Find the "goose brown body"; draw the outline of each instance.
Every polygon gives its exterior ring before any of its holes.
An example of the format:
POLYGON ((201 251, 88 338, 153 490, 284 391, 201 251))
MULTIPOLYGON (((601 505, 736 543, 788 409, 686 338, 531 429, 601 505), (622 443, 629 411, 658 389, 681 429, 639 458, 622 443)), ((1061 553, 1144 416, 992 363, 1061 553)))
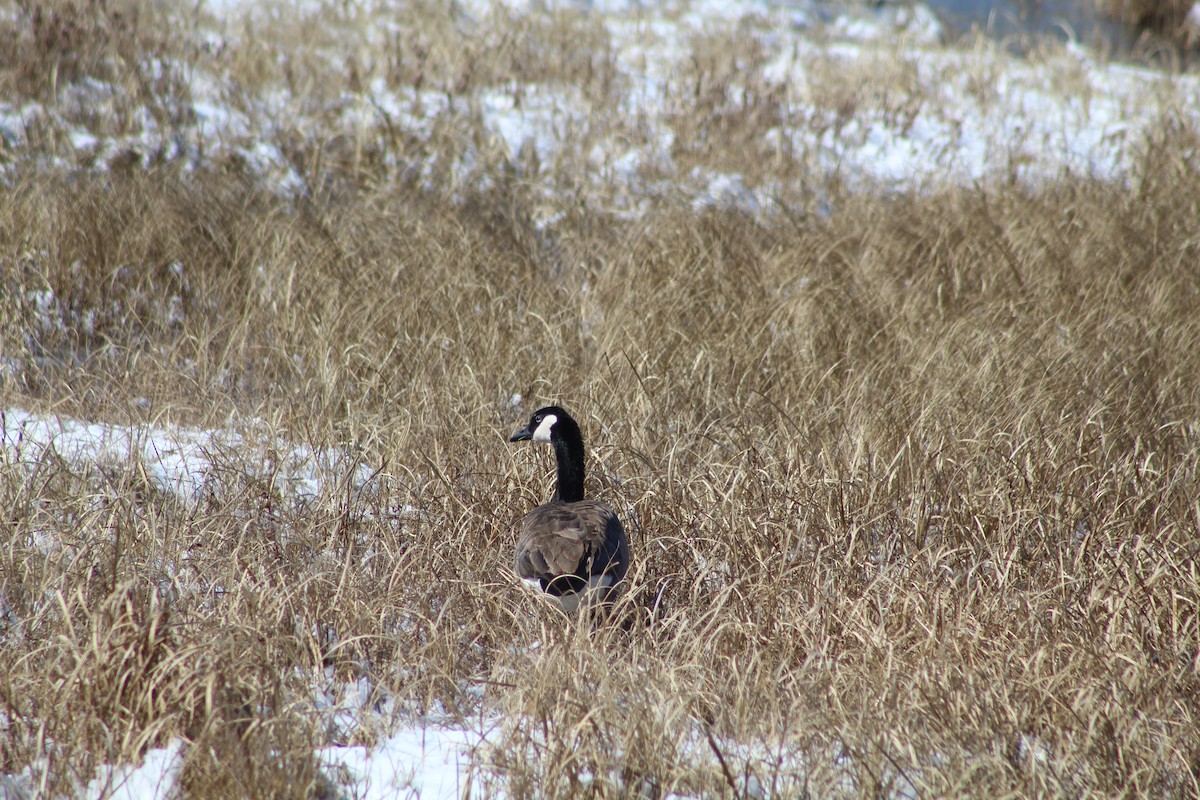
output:
POLYGON ((551 501, 535 508, 525 517, 515 552, 514 567, 519 577, 538 584, 542 591, 556 600, 564 610, 573 611, 579 606, 610 602, 620 593, 629 562, 629 552, 626 534, 614 510, 607 503, 583 498, 584 456, 582 437, 577 424, 561 407, 551 406, 535 412, 526 428, 513 435, 511 441, 531 440, 551 443, 555 447, 558 470, 556 491, 551 501))

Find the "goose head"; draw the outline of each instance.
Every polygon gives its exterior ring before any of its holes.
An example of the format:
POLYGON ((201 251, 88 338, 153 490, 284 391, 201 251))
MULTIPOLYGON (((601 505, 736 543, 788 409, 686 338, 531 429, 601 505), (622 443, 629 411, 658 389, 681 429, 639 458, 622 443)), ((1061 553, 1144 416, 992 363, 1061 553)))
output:
POLYGON ((529 441, 547 443, 554 443, 567 436, 578 435, 578 427, 572 418, 560 406, 548 406, 539 409, 533 413, 527 425, 522 429, 514 433, 510 438, 510 442, 529 441))

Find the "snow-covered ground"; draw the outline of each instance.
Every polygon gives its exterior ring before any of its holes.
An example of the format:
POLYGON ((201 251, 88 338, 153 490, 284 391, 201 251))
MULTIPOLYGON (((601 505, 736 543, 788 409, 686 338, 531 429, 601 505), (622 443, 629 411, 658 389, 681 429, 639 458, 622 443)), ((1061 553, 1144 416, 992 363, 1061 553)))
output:
MULTIPOLYGON (((672 162, 673 133, 660 102, 675 70, 689 57, 689 41, 710 28, 744 22, 768 54, 762 76, 785 89, 786 119, 798 122, 771 129, 769 143, 812 155, 815 169, 838 170, 853 183, 901 188, 1012 177, 1036 182, 1068 172, 1124 181, 1168 108, 1184 125, 1200 124, 1200 79, 1100 61, 1081 47, 1069 46, 1036 65, 991 48, 947 49, 937 19, 921 4, 836 13, 826 4, 745 0, 648 3, 618 0, 578 2, 603 18, 623 77, 631 86, 621 113, 648 126, 640 138, 594 146, 588 157, 598 178, 621 185, 627 213, 638 213, 643 198, 664 191, 660 178, 648 183, 643 174, 672 175, 669 189, 690 195, 697 206, 716 204, 769 214, 776 187, 748 184, 742 175, 699 168, 682 173, 672 162), (868 64, 881 50, 901 59, 915 105, 909 115, 866 105, 846 120, 816 125, 829 112, 808 94, 814 70, 868 64)), ((301 499, 318 495, 349 474, 358 485, 370 479, 370 466, 350 464, 345 455, 256 433, 252 422, 215 430, 169 425, 119 426, 7 408, 0 429, 0 460, 36 462, 49 447, 73 464, 140 463, 157 487, 190 502, 210 489, 214 453, 261 453, 256 469, 279 482, 278 489, 301 499)), ((33 121, 59 121, 73 147, 101 165, 123 151, 164 152, 195 163, 234 151, 285 192, 305 192, 304 182, 277 146, 278 120, 303 116, 304 100, 280 91, 236 108, 228 101, 231 89, 216 76, 196 74, 190 87, 193 123, 184 129, 164 130, 149 115, 120 138, 96 133, 44 104, 0 100, 0 132, 7 154, 20 156, 33 121)), ((471 768, 485 758, 495 723, 481 718, 466 724, 412 717, 380 736, 375 746, 328 746, 319 757, 348 797, 462 797, 470 782, 471 768)), ((478 106, 485 124, 512 159, 531 148, 546 165, 589 120, 588 101, 572 88, 530 85, 518 104, 509 89, 483 93, 478 106)), ((349 130, 376 123, 382 113, 417 137, 429 137, 439 115, 450 113, 444 94, 431 91, 397 91, 378 80, 344 104, 342 124, 349 130)), ((181 760, 181 743, 147 753, 141 765, 106 768, 87 786, 83 796, 140 799, 170 797, 181 760)), ((216 18, 267 13, 268 4, 245 0, 208 0, 207 8, 216 18)), ((65 91, 63 103, 103 103, 107 87, 86 84, 65 91)), ((0 778, 0 798, 34 792, 28 773, 0 778)), ((483 0, 459 4, 467 21, 484 19, 492 6, 483 0)), ((426 169, 426 164, 396 164, 397 168, 426 169)))
MULTIPOLYGON (((0 464, 33 468, 50 454, 84 472, 101 467, 141 467, 154 485, 186 502, 196 502, 206 491, 220 491, 211 480, 216 454, 237 452, 239 462, 272 477, 282 496, 304 502, 336 487, 347 478, 360 487, 373 475, 367 464, 355 464, 337 451, 293 444, 258 431, 253 423, 210 429, 170 425, 123 426, 34 413, 18 408, 0 409, 0 464)), ((422 716, 385 732, 377 746, 329 746, 318 754, 328 776, 355 798, 392 798, 396 797, 459 798, 475 751, 486 744, 486 728, 481 721, 472 728, 422 716)), ((147 752, 141 764, 104 767, 81 791, 82 797, 136 800, 171 797, 182 760, 182 741, 147 752)), ((379 727, 382 717, 370 705, 370 686, 326 684, 313 687, 314 707, 328 719, 331 728, 348 734, 363 726, 379 727)), ((0 800, 37 796, 34 768, 15 775, 0 775, 0 800)), ((47 541, 38 544, 53 549, 56 543, 47 541)))
POLYGON ((82 421, 68 417, 40 415, 17 408, 0 410, 0 458, 10 463, 38 463, 49 449, 70 463, 91 466, 108 464, 127 465, 138 464, 158 490, 171 493, 187 502, 219 488, 212 479, 214 460, 225 454, 236 453, 239 467, 252 470, 255 477, 268 477, 281 494, 304 502, 336 487, 347 475, 356 487, 368 482, 372 473, 368 465, 351 463, 345 453, 284 442, 257 431, 252 424, 218 430, 169 425, 142 425, 126 426, 82 421))
MULTIPOLYGON (((997 46, 947 47, 939 20, 922 4, 846 8, 832 3, 745 0, 648 3, 562 0, 544 5, 581 9, 599 18, 607 33, 624 87, 615 136, 574 151, 596 112, 578 88, 548 83, 486 88, 467 106, 482 119, 492 142, 515 161, 537 154, 532 183, 547 204, 560 198, 546 175, 556 156, 586 160, 593 192, 605 186, 612 211, 635 215, 646 208, 646 199, 669 192, 693 196, 697 205, 734 206, 750 213, 770 212, 782 187, 709 166, 681 167, 671 153, 678 140, 665 106, 672 81, 693 58, 693 42, 706 32, 735 30, 755 41, 763 54, 752 77, 779 89, 781 123, 767 132, 761 145, 800 155, 816 174, 837 173, 851 185, 899 189, 995 179, 1037 181, 1072 173, 1120 181, 1127 178, 1139 154, 1149 147, 1167 111, 1188 126, 1200 122, 1200 79, 1100 60, 1084 47, 1070 44, 1027 62, 997 46), (855 86, 829 89, 828 75, 875 69, 883 96, 847 97, 854 105, 849 115, 829 102, 828 91, 852 93, 855 86)), ((0 132, 10 153, 20 155, 30 129, 57 126, 76 151, 59 163, 104 165, 123 154, 155 155, 194 164, 232 154, 282 192, 303 194, 309 189, 280 147, 288 133, 338 128, 347 135, 387 125, 422 140, 463 109, 451 107, 444 90, 390 86, 374 78, 358 94, 346 90, 338 100, 317 105, 280 87, 249 99, 223 76, 191 69, 188 82, 189 112, 167 128, 148 114, 125 122, 126 132, 114 136, 77 121, 104 117, 68 113, 71 108, 116 103, 112 88, 93 82, 64 89, 58 106, 0 100, 0 132)), ((268 18, 285 12, 256 0, 207 0, 212 19, 268 18)), ((430 182, 448 175, 445 167, 391 153, 395 174, 430 182)), ((486 0, 455 4, 463 30, 483 30, 494 6, 486 0)), ((477 143, 467 145, 448 173, 467 181, 480 155, 477 143)), ((404 32, 384 16, 355 35, 397 38, 404 32)), ((210 34, 214 48, 237 27, 229 24, 210 34)), ((298 15, 317 2, 289 4, 285 13, 298 15)), ((514 14, 526 11, 522 0, 503 3, 514 14)))
MULTIPOLYGON (((481 745, 481 733, 457 727, 418 722, 398 729, 374 748, 360 747, 328 747, 319 754, 327 776, 337 781, 347 796, 365 800, 383 800, 401 797, 416 797, 432 800, 460 800, 467 789, 473 750, 481 745)), ((139 766, 107 767, 90 782, 82 794, 87 799, 140 800, 170 797, 182 762, 182 742, 177 741, 166 747, 149 751, 139 766)))
POLYGON ((478 792, 471 792, 471 765, 479 763, 474 751, 487 746, 486 733, 460 726, 418 723, 400 727, 376 747, 331 747, 321 751, 320 758, 328 775, 354 787, 349 794, 368 800, 411 796, 441 800, 456 800, 465 796, 478 796, 478 792))
MULTIPOLYGON (((373 748, 362 746, 324 748, 318 755, 326 776, 336 783, 345 796, 365 800, 390 800, 394 798, 415 797, 430 800, 460 800, 470 789, 471 764, 479 762, 474 752, 487 745, 485 732, 421 719, 399 727, 373 748)), ((177 740, 166 747, 153 749, 146 753, 141 764, 104 767, 80 792, 80 797, 90 800, 164 800, 175 796, 175 785, 183 760, 183 741, 177 740)), ((0 776, 0 800, 22 800, 36 796, 36 785, 30 769, 18 775, 0 776)), ((465 796, 481 796, 476 791, 465 796)))

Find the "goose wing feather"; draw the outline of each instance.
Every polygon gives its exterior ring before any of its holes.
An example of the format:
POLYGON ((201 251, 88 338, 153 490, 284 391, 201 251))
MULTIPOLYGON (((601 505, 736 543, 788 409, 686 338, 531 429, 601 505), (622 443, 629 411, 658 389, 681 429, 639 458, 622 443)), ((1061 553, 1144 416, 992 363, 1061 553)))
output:
POLYGON ((623 528, 613 509, 603 502, 585 500, 576 502, 552 502, 537 507, 526 516, 515 554, 515 569, 522 578, 548 580, 563 575, 578 575, 584 578, 607 574, 617 582, 623 577, 628 565, 628 543, 623 528))

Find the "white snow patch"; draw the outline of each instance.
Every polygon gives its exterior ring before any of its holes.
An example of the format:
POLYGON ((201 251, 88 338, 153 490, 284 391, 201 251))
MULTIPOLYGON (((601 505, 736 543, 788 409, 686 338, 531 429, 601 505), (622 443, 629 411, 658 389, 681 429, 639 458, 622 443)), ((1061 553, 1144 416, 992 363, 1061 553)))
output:
POLYGON ((104 464, 131 465, 139 463, 155 486, 186 501, 196 501, 207 491, 220 490, 214 479, 220 462, 230 463, 259 477, 270 477, 277 490, 300 501, 311 500, 349 478, 357 487, 366 483, 373 473, 368 465, 354 462, 345 454, 335 450, 288 443, 248 426, 243 432, 231 428, 216 430, 166 424, 124 426, 105 423, 91 423, 66 417, 36 414, 17 408, 0 411, 0 459, 34 466, 51 450, 67 462, 85 467, 104 464))
POLYGON ((505 144, 509 158, 515 160, 530 146, 541 161, 549 160, 569 137, 576 125, 586 118, 587 109, 577 98, 572 98, 564 91, 544 90, 532 87, 514 87, 501 91, 490 91, 482 94, 481 101, 484 120, 505 144))
POLYGON ((140 766, 125 765, 119 767, 103 766, 81 795, 87 800, 162 800, 176 796, 175 782, 183 761, 181 740, 174 740, 166 747, 147 751, 140 766))
POLYGON ((484 788, 473 781, 473 776, 483 764, 481 753, 486 751, 487 736, 483 729, 468 729, 456 726, 443 726, 419 720, 416 724, 398 729, 375 747, 332 747, 321 750, 318 755, 327 775, 346 788, 348 796, 369 800, 411 796, 434 800, 456 800, 460 798, 485 796, 484 788))
MULTIPOLYGON (((7 152, 20 159, 28 131, 50 125, 77 157, 51 156, 50 166, 85 162, 100 170, 124 154, 181 158, 191 167, 231 155, 284 196, 306 195, 306 181, 289 161, 286 144, 297 130, 325 131, 332 125, 355 137, 379 126, 425 140, 446 129, 465 134, 470 120, 479 120, 505 157, 521 166, 548 219, 565 200, 545 166, 576 158, 587 168, 586 191, 606 200, 610 213, 641 215, 654 197, 681 195, 699 207, 732 207, 751 214, 775 214, 777 204, 743 178, 715 165, 699 167, 709 180, 676 168, 672 154, 674 135, 667 99, 677 95, 680 71, 691 69, 693 43, 705 34, 751 36, 763 52, 762 78, 782 87, 781 124, 761 143, 808 157, 814 170, 838 174, 852 186, 904 189, 995 180, 1050 181, 1068 172, 1125 182, 1168 109, 1184 124, 1200 125, 1200 77, 1103 62, 1075 43, 1033 65, 996 47, 944 47, 942 26, 927 5, 887 3, 850 7, 799 0, 783 5, 762 0, 700 0, 648 3, 631 0, 559 0, 547 2, 473 0, 459 5, 457 23, 469 31, 487 24, 496 6, 506 15, 556 13, 561 7, 597 18, 609 35, 619 79, 618 123, 604 141, 586 141, 598 113, 612 115, 611 109, 593 108, 583 90, 549 82, 510 83, 454 99, 430 88, 396 87, 375 75, 365 90, 323 105, 279 88, 248 97, 224 75, 186 67, 187 107, 169 128, 149 113, 129 114, 120 135, 102 132, 106 114, 72 112, 112 107, 121 89, 90 79, 63 88, 59 107, 0 101, 0 136, 7 152), (869 71, 872 59, 891 69, 898 58, 905 66, 905 80, 868 86, 862 98, 848 97, 849 119, 827 120, 833 111, 808 95, 821 85, 816 76, 840 65, 869 71)), ((475 144, 465 145, 448 171, 431 159, 401 150, 385 154, 397 177, 435 190, 434 175, 486 188, 491 180, 475 144)), ((207 0, 202 6, 220 18, 242 14, 265 24, 282 11, 264 0, 207 0)), ((215 48, 238 37, 241 27, 224 25, 206 34, 215 48)), ((286 13, 318 16, 322 0, 293 0, 286 13)), ((789 186, 768 187, 771 196, 787 198, 789 186)), ((146 65, 158 74, 172 67, 164 62, 146 65)))

